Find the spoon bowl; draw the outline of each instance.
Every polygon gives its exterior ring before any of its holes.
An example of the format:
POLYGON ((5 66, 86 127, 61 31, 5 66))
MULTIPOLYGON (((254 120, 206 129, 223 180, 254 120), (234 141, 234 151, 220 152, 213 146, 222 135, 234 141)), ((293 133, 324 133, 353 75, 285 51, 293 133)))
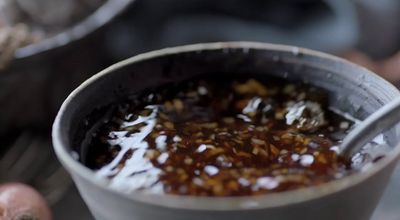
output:
POLYGON ((395 125, 400 121, 400 97, 395 99, 378 110, 371 115, 355 127, 344 139, 339 149, 339 154, 343 156, 347 161, 351 161, 352 156, 356 153, 360 151, 363 146, 369 142, 379 134, 389 129, 395 125))

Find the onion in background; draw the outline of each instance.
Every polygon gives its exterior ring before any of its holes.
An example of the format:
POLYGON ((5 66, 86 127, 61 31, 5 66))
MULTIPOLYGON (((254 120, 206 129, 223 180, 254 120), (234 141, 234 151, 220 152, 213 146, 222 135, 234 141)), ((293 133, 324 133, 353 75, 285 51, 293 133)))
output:
POLYGON ((0 220, 16 220, 21 219, 44 220, 50 220, 52 219, 50 211, 44 199, 35 191, 32 188, 22 184, 16 183, 10 183, 8 184, 0 185, 0 220))

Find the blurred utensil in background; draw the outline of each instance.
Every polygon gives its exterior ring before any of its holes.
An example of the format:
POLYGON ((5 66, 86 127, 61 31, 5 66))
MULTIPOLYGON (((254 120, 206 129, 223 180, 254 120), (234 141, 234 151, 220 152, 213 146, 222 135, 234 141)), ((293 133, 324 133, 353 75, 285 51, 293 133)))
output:
POLYGON ((49 136, 50 126, 56 111, 64 98, 71 90, 88 77, 111 63, 106 56, 101 55, 101 29, 123 12, 134 0, 78 0, 71 1, 55 0, 5 0, 0 3, 0 68, 3 63, 0 73, 0 105, 2 106, 0 116, 0 182, 16 181, 28 183, 40 191, 51 205, 56 204, 71 186, 71 181, 56 159, 53 153, 49 136))

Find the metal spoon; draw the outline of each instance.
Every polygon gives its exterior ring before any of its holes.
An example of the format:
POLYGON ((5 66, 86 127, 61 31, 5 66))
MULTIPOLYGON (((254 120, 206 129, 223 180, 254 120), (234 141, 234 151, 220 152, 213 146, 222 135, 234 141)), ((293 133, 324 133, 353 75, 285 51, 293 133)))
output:
POLYGON ((359 152, 362 147, 369 142, 379 134, 395 125, 400 122, 400 98, 397 98, 385 105, 377 111, 375 112, 363 121, 348 134, 344 139, 340 147, 339 152, 345 159, 350 160, 355 153, 359 152))

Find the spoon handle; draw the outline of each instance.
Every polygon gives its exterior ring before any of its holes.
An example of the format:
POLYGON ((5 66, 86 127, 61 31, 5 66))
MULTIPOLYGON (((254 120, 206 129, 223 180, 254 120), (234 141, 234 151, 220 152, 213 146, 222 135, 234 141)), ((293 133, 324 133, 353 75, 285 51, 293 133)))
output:
POLYGON ((339 154, 343 156, 349 160, 356 153, 360 151, 363 146, 369 142, 379 134, 392 127, 400 121, 400 97, 388 103, 368 117, 352 130, 344 139, 341 145, 339 150, 339 154))

